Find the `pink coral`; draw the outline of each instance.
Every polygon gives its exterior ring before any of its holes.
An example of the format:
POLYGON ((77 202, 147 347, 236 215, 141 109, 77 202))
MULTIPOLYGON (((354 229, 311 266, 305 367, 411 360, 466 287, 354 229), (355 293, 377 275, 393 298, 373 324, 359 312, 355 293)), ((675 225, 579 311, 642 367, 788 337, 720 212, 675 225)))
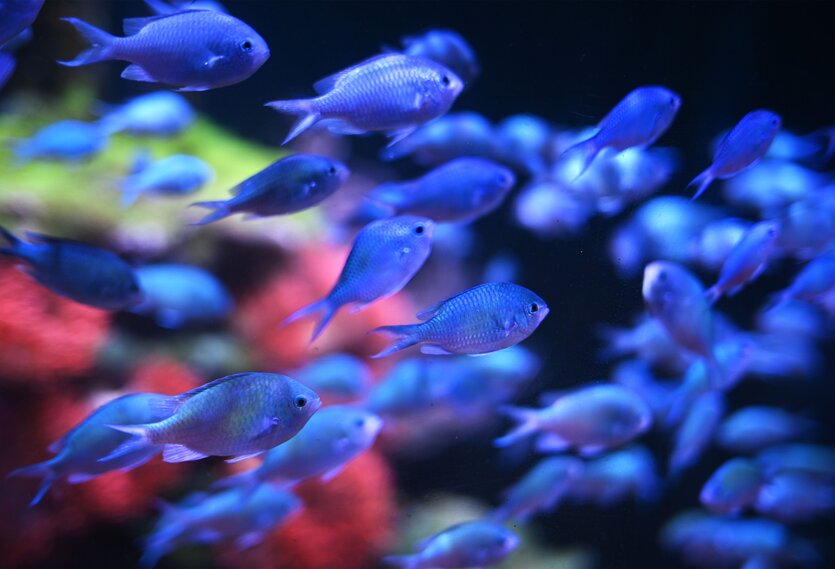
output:
POLYGON ((96 353, 107 337, 110 316, 108 312, 86 306, 64 298, 37 284, 8 261, 0 261, 0 333, 0 374, 5 380, 25 383, 33 381, 40 382, 64 380, 88 371, 94 365, 96 353))

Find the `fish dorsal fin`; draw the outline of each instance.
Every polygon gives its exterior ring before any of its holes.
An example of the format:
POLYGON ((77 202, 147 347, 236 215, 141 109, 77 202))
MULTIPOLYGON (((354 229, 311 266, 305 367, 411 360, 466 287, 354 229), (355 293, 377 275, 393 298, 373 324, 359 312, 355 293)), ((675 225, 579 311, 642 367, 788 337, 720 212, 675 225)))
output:
POLYGON ((439 301, 423 310, 416 315, 417 318, 422 321, 425 321, 435 316, 441 309, 448 299, 443 300, 439 301))
POLYGON ((163 396, 150 400, 148 404, 149 409, 165 418, 169 417, 174 414, 187 398, 182 398, 183 395, 167 397, 163 396))
POLYGON ((350 67, 344 69, 338 72, 323 78, 314 83, 313 87, 318 94, 322 95, 331 91, 339 84, 341 80, 357 69, 380 59, 393 56, 389 53, 383 53, 371 57, 350 67))
POLYGON ((167 15, 162 15, 145 17, 129 18, 123 20, 123 31, 126 36, 134 35, 150 23, 154 21, 163 19, 172 16, 169 14, 167 15))
POLYGON ((250 375, 249 371, 241 373, 235 374, 217 379, 179 395, 175 397, 181 400, 181 403, 197 395, 224 383, 250 375))

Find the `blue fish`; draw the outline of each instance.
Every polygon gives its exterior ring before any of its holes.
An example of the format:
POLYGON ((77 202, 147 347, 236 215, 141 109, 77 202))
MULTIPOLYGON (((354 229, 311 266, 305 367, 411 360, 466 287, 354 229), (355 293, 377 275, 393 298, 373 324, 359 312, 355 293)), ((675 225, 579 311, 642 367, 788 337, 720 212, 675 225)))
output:
POLYGON ((420 178, 411 181, 386 183, 376 187, 368 197, 390 207, 396 214, 408 214, 424 216, 439 222, 471 222, 496 209, 515 185, 516 177, 509 169, 484 158, 458 158, 438 167, 420 178))
POLYGON ((152 532, 144 541, 144 552, 140 562, 140 567, 151 568, 164 556, 182 547, 195 544, 212 544, 231 539, 239 550, 250 548, 260 543, 268 533, 288 520, 302 508, 302 501, 291 493, 266 485, 262 485, 253 492, 237 488, 211 495, 196 493, 186 497, 181 503, 173 505, 162 502, 163 511, 152 532))
POLYGON ((161 451, 162 446, 149 446, 109 460, 100 461, 128 439, 128 435, 112 429, 108 425, 112 423, 135 424, 166 419, 165 413, 152 404, 166 398, 161 395, 142 393, 122 396, 101 406, 65 435, 48 448, 57 455, 46 461, 15 470, 9 476, 43 477, 42 485, 30 505, 38 504, 54 482, 65 476, 71 485, 93 479, 102 474, 116 470, 127 471, 142 465, 161 451))
POLYGON ((382 420, 372 413, 351 407, 331 406, 323 409, 314 415, 295 437, 265 454, 263 463, 257 468, 220 480, 215 486, 224 487, 239 485, 244 488, 252 488, 266 482, 283 487, 289 487, 310 478, 320 477, 323 482, 331 481, 343 470, 347 463, 372 446, 383 424, 382 420))
POLYGON ((544 452, 561 452, 573 447, 585 455, 595 455, 607 449, 626 443, 648 430, 652 424, 651 410, 643 400, 631 391, 617 384, 602 384, 585 387, 565 394, 559 394, 552 404, 542 409, 534 409, 518 407, 504 407, 500 410, 517 423, 507 434, 495 440, 494 445, 498 447, 508 446, 530 435, 538 435, 537 449, 544 452))
POLYGON ((506 491, 503 504, 491 514, 491 518, 499 522, 513 521, 518 522, 525 522, 533 515, 540 512, 547 512, 553 509, 564 495, 574 480, 579 477, 584 467, 584 462, 574 457, 558 456, 545 459, 536 464, 522 479, 506 491))
POLYGON ((522 114, 508 117, 499 124, 496 129, 497 158, 516 167, 524 168, 529 174, 538 174, 545 171, 548 148, 552 140, 553 134, 551 125, 540 117, 522 114))
POLYGON ((715 151, 712 164, 703 172, 696 177, 688 186, 698 188, 692 199, 697 199, 715 179, 725 179, 733 176, 757 162, 767 151, 781 128, 782 120, 780 116, 770 111, 764 110, 757 110, 749 113, 730 131, 720 143, 715 151))
POLYGON ((754 503, 764 482, 764 478, 757 463, 753 460, 741 458, 736 458, 728 461, 718 468, 704 485, 700 494, 700 500, 703 505, 712 512, 718 514, 737 514, 754 503))
POLYGON ((131 308, 131 312, 152 316, 157 324, 165 328, 176 329, 222 322, 230 313, 234 304, 230 295, 222 283, 210 273, 198 267, 179 264, 157 264, 139 267, 135 271, 143 297, 142 302, 131 308))
POLYGON ((74 67, 109 60, 122 60, 132 63, 120 74, 123 78, 136 81, 162 83, 179 87, 181 91, 201 91, 231 85, 247 79, 260 68, 270 55, 266 42, 247 24, 227 14, 204 10, 188 10, 164 16, 125 19, 123 25, 126 37, 113 36, 77 18, 65 18, 90 42, 91 47, 70 61, 60 61, 60 64, 74 67))
POLYGON ((145 0, 146 4, 151 11, 157 15, 167 15, 188 10, 206 10, 227 13, 227 11, 221 3, 214 0, 145 0))
POLYGON ((109 134, 120 132, 126 132, 131 134, 169 137, 179 134, 187 129, 195 121, 196 113, 186 99, 181 95, 168 91, 160 91, 138 96, 106 112, 99 122, 103 131, 109 134))
POLYGON ((32 242, 23 241, 5 229, 0 228, 0 234, 9 242, 9 246, 0 248, 0 254, 18 258, 26 263, 26 271, 39 283, 56 293, 81 303, 107 310, 119 310, 128 308, 141 301, 142 295, 135 273, 127 263, 114 253, 90 245, 29 232, 27 236, 32 242))
POLYGON ((353 355, 341 353, 323 355, 292 374, 297 380, 306 385, 322 396, 343 401, 358 399, 364 395, 371 385, 373 379, 372 372, 363 360, 353 355))
POLYGON ((487 119, 478 113, 469 112, 447 114, 419 128, 403 140, 384 149, 381 153, 382 160, 393 160, 409 156, 417 163, 424 166, 438 165, 459 157, 468 156, 492 157, 495 153, 495 145, 493 127, 487 119))
POLYGON ((164 445, 163 458, 167 463, 197 460, 210 456, 234 456, 230 463, 260 454, 293 437, 319 408, 322 403, 316 393, 287 376, 265 373, 240 373, 221 378, 197 388, 154 404, 156 408, 167 413, 167 418, 161 421, 137 425, 111 424, 111 428, 134 436, 101 461, 105 461, 152 446, 164 445))
POLYGON ((657 496, 661 483, 656 472, 656 465, 652 455, 644 446, 634 445, 626 448, 606 453, 585 462, 583 467, 567 488, 565 498, 573 503, 592 504, 609 507, 627 498, 632 497, 643 502, 654 500, 657 496))
POLYGON ((157 195, 180 196, 186 195, 196 192, 214 178, 214 170, 205 162, 197 157, 181 154, 172 155, 150 163, 147 154, 138 156, 132 173, 121 181, 122 199, 122 206, 132 205, 140 196, 148 194, 157 195))
POLYGON ((16 65, 16 61, 13 55, 0 51, 0 89, 1 91, 14 72, 16 65))
POLYGON ((416 547, 418 552, 412 555, 385 557, 382 561, 408 569, 451 569, 473 567, 483 567, 503 561, 519 546, 520 540, 518 536, 498 523, 485 520, 476 520, 458 524, 419 542, 416 547))
POLYGON ((421 57, 438 62, 454 72, 466 84, 470 83, 480 74, 480 67, 474 49, 459 33, 448 29, 433 29, 421 35, 404 37, 402 40, 403 52, 407 55, 415 57, 421 57))
POLYGON ((795 472, 814 476, 835 483, 835 449, 825 446, 800 443, 778 445, 765 449, 756 456, 766 475, 771 478, 781 473, 790 472, 795 472))
POLYGON ((796 299, 812 301, 816 300, 829 291, 835 288, 835 253, 825 253, 816 257, 807 264, 803 268, 795 277, 790 285, 777 296, 779 302, 785 302, 796 299))
POLYGON ((427 410, 435 405, 440 399, 436 392, 436 383, 433 367, 430 362, 423 358, 408 358, 399 362, 372 388, 364 405, 371 411, 385 418, 400 418, 413 416, 427 410))
POLYGON ((355 304, 354 310, 360 310, 370 304, 399 292, 423 266, 431 251, 431 239, 435 224, 429 219, 413 216, 402 216, 370 223, 357 236, 337 282, 325 298, 295 312, 284 320, 284 325, 319 312, 323 316, 314 329, 311 341, 316 339, 340 308, 348 304, 355 304))
POLYGON ((809 433, 813 427, 813 423, 807 419, 793 415, 787 411, 776 407, 756 406, 749 406, 738 410, 728 417, 719 428, 717 435, 717 443, 728 451, 749 453, 796 440, 809 433))
POLYGON ((709 269, 719 270, 737 244, 741 241, 752 225, 749 221, 736 218, 725 218, 708 224, 702 230, 691 242, 695 258, 699 263, 709 269))
POLYGON ((421 352, 427 354, 484 354, 512 346, 527 338, 539 325, 550 311, 545 301, 531 291, 513 283, 486 283, 466 290, 450 298, 440 301, 418 313, 417 318, 423 322, 416 324, 379 327, 372 331, 392 335, 398 339, 374 357, 383 357, 417 344, 422 344, 421 352))
POLYGON ((654 143, 671 125, 681 105, 681 99, 677 94, 663 87, 657 86, 644 86, 634 90, 624 97, 597 125, 598 131, 594 136, 567 149, 562 156, 576 152, 582 155, 583 163, 577 178, 585 172, 600 152, 608 147, 618 152, 633 147, 646 147, 654 143))
POLYGON ((763 218, 774 218, 797 201, 810 198, 829 181, 829 176, 789 161, 770 159, 763 159, 728 180, 724 185, 722 194, 726 201, 743 209, 757 208, 763 218))
POLYGON ((709 302, 714 303, 727 291, 730 297, 735 295, 747 284, 757 278, 765 269, 779 238, 780 232, 779 223, 772 221, 763 221, 750 228, 739 242, 731 251, 722 266, 718 281, 705 292, 709 302))
POLYGON ((755 508, 758 513, 775 520, 786 523, 797 523, 812 522, 821 517, 830 516, 835 506, 835 482, 826 480, 807 474, 795 472, 788 472, 777 475, 764 484, 756 498, 755 508))
POLYGON ((709 391, 698 396, 691 405, 681 424, 674 434, 673 448, 669 458, 669 470, 675 475, 692 466, 701 456, 704 451, 711 443, 725 410, 725 401, 723 395, 716 391, 709 391))
POLYGON ((44 0, 3 0, 0 4, 0 48, 3 48, 9 42, 30 26, 31 26, 37 17, 44 3, 44 0))
POLYGON ((280 159, 236 186, 231 190, 237 195, 225 201, 198 202, 192 205, 216 210, 196 223, 200 225, 210 223, 237 213, 246 213, 254 217, 280 215, 294 213, 313 207, 338 190, 351 173, 341 162, 322 156, 303 154, 296 154, 280 159))
POLYGON ((324 120, 331 131, 341 134, 360 134, 368 132, 388 132, 391 137, 390 146, 405 138, 423 124, 446 113, 463 88, 463 82, 457 75, 442 65, 427 59, 399 54, 384 54, 376 56, 321 80, 314 85, 319 97, 308 99, 274 101, 266 104, 281 112, 301 116, 285 140, 285 144, 318 122, 324 120))
POLYGON ((21 163, 25 163, 35 159, 55 160, 77 163, 91 158, 103 150, 107 145, 108 139, 106 134, 96 125, 74 120, 64 120, 44 127, 29 139, 13 141, 13 148, 16 159, 21 163))
POLYGON ((573 195, 565 190, 558 184, 547 178, 533 180, 522 189, 517 196, 514 205, 514 216, 518 224, 532 232, 542 239, 548 239, 556 236, 575 233, 583 227, 594 213, 592 204, 573 195))

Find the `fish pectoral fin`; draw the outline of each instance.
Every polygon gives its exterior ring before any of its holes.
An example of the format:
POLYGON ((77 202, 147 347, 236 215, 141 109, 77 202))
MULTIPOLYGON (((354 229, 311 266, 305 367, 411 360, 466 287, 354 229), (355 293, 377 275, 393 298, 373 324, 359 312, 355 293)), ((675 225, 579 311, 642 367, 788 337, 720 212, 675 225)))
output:
POLYGON ((410 126, 399 130, 391 131, 388 135, 390 138, 386 148, 391 147, 410 135, 418 128, 414 126, 410 126))
POLYGON ((263 453, 263 451, 259 451, 257 452, 251 453, 238 456, 228 459, 224 462, 230 463, 234 463, 248 459, 259 455, 263 453))
POLYGON ((224 59, 224 56, 220 55, 213 55, 204 62, 204 68, 211 69, 218 63, 224 59))
POLYGON ((179 92, 199 92, 209 90, 211 87, 207 85, 195 85, 191 86, 184 86, 176 90, 179 92))
POLYGON ((163 460, 170 463, 183 462, 197 460, 208 457, 206 455, 193 450, 183 445, 175 444, 165 444, 163 451, 163 460))
POLYGON ((428 355, 454 355, 450 352, 438 345, 432 344, 423 344, 420 349, 421 353, 428 355))
POLYGON ((428 307, 417 314, 416 316, 420 321, 425 321, 435 316, 446 302, 446 300, 442 300, 428 307))
POLYGON ((322 476, 321 474, 320 480, 325 483, 329 482, 332 480, 342 472, 345 466, 344 464, 327 471, 322 476))
POLYGON ((587 445, 579 448, 578 450, 580 455, 584 457, 592 457, 600 455, 604 451, 608 448, 603 445, 587 445))
POLYGON ((144 82, 158 82, 143 68, 136 64, 131 64, 124 69, 121 75, 122 78, 129 80, 144 82))
POLYGON ((244 534, 238 537, 235 542, 236 546, 241 550, 248 549, 257 545, 262 541, 264 536, 262 532, 253 531, 244 534))
POLYGON ((96 475, 89 474, 85 473, 74 473, 67 476, 67 481, 71 484, 77 484, 86 482, 96 477, 96 475))
POLYGON ((536 442, 536 449, 541 452, 560 452, 566 450, 570 445, 568 442, 558 435, 551 433, 547 433, 539 436, 536 442))

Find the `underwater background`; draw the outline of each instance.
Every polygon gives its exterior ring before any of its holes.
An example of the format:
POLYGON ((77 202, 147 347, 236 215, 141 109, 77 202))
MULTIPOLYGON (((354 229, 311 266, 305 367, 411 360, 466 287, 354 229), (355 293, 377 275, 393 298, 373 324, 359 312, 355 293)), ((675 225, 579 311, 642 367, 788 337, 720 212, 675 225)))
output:
MULTIPOLYGON (((112 134, 105 150, 81 164, 41 161, 19 164, 9 145, 0 149, 0 225, 18 234, 26 230, 83 241, 117 252, 135 266, 166 262, 187 263, 209 270, 227 289, 235 305, 224 319, 170 329, 148 315, 91 308, 50 293, 4 259, 0 265, 0 475, 47 458, 46 447, 115 394, 142 391, 175 395, 222 376, 248 370, 294 374, 321 355, 344 352, 361 358, 379 384, 399 360, 418 356, 416 350, 374 360, 386 339, 366 333, 378 326, 413 322, 416 313, 440 299, 489 280, 513 280, 546 300, 551 313, 522 345, 529 359, 509 364, 522 379, 500 402, 539 408, 541 394, 615 379, 618 364, 637 356, 627 351, 615 358, 603 327, 630 328, 644 312, 643 265, 664 257, 686 265, 707 288, 720 272, 677 250, 679 229, 661 227, 659 239, 670 247, 642 241, 634 265, 623 261, 611 243, 624 227, 640 222, 639 209, 659 196, 692 197, 687 183, 710 163, 713 139, 751 110, 764 107, 780 114, 784 130, 805 136, 835 125, 835 2, 284 2, 228 0, 224 7, 257 30, 270 46, 270 59, 243 83, 185 95, 197 116, 187 130, 170 138, 112 134), (432 255, 404 291, 354 314, 342 310, 319 340, 309 345, 310 322, 279 326, 287 315, 329 293, 360 225, 347 219, 364 194, 385 181, 414 179, 430 169, 410 159, 380 160, 385 141, 379 134, 346 137, 313 131, 282 147, 292 120, 263 105, 269 100, 311 97, 313 82, 376 54, 385 46, 398 49, 401 38, 435 28, 456 30, 475 49, 481 71, 456 100, 451 112, 477 111, 494 125, 515 114, 539 116, 557 134, 592 127, 627 93, 641 85, 664 85, 682 97, 681 111, 656 146, 676 149, 664 182, 607 212, 557 211, 546 228, 527 228, 515 205, 519 195, 538 176, 526 166, 513 165, 517 184, 501 206, 475 221, 436 232, 432 255), (347 185, 317 207, 294 215, 246 221, 237 218, 202 227, 192 226, 206 211, 188 207, 193 201, 226 200, 232 187, 293 150, 325 155, 344 161, 352 173, 347 185), (181 152, 209 163, 215 176, 198 194, 179 197, 143 196, 129 208, 122 207, 119 184, 143 149, 158 158, 181 152)), ((387 423, 372 449, 356 458, 332 482, 306 481, 297 487, 304 509, 254 547, 241 552, 230 542, 185 547, 161 558, 158 567, 383 568, 382 556, 410 552, 418 541, 460 521, 480 518, 502 503, 502 494, 542 457, 528 443, 499 450, 492 442, 511 426, 492 402, 466 410, 420 410, 387 423)), ((173 465, 156 458, 132 472, 107 474, 84 484, 57 483, 39 505, 28 507, 39 483, 15 476, 0 483, 0 567, 138 567, 142 541, 158 519, 157 497, 174 503, 194 491, 209 491, 214 480, 258 463, 227 464, 218 458, 173 465)), ((525 523, 509 522, 522 544, 500 567, 740 567, 747 559, 703 556, 662 542, 664 525, 683 511, 702 508, 699 497, 706 480, 735 453, 710 443, 694 464, 674 477, 667 470, 672 431, 659 421, 635 440, 652 454, 658 477, 651 497, 636 491, 610 504, 568 500, 525 523)), ((106 62, 78 69, 56 65, 84 48, 84 41, 60 18, 74 16, 115 32, 123 19, 150 14, 143 1, 47 1, 33 26, 33 38, 16 52, 17 69, 0 93, 0 139, 28 138, 45 125, 69 118, 92 122, 121 102, 165 87, 120 79, 122 63, 106 62)), ((726 414, 751 405, 777 406, 815 425, 795 440, 835 449, 835 301, 829 299, 800 325, 780 328, 789 338, 808 340, 779 371, 755 372, 726 393, 726 414)), ((791 285, 803 263, 833 248, 835 208, 824 211, 822 244, 813 254, 781 256, 736 296, 719 300, 715 309, 742 330, 763 330, 762 315, 773 295, 791 285)), ((814 553, 763 556, 763 567, 834 567, 835 501, 821 512, 785 524, 793 542, 814 553)), ((805 199, 806 184, 832 196, 833 159, 823 151, 811 163, 798 160, 816 181, 766 181, 787 186, 779 215, 805 199)), ((722 193, 730 181, 717 181, 697 203, 716 210, 704 217, 764 219, 766 209, 722 193)), ((687 367, 655 368, 665 385, 677 386, 687 367)), ((831 461, 823 504, 834 492, 831 461)), ((672 215, 697 217, 683 206, 672 215)), ((741 517, 759 517, 749 508, 741 517)))

